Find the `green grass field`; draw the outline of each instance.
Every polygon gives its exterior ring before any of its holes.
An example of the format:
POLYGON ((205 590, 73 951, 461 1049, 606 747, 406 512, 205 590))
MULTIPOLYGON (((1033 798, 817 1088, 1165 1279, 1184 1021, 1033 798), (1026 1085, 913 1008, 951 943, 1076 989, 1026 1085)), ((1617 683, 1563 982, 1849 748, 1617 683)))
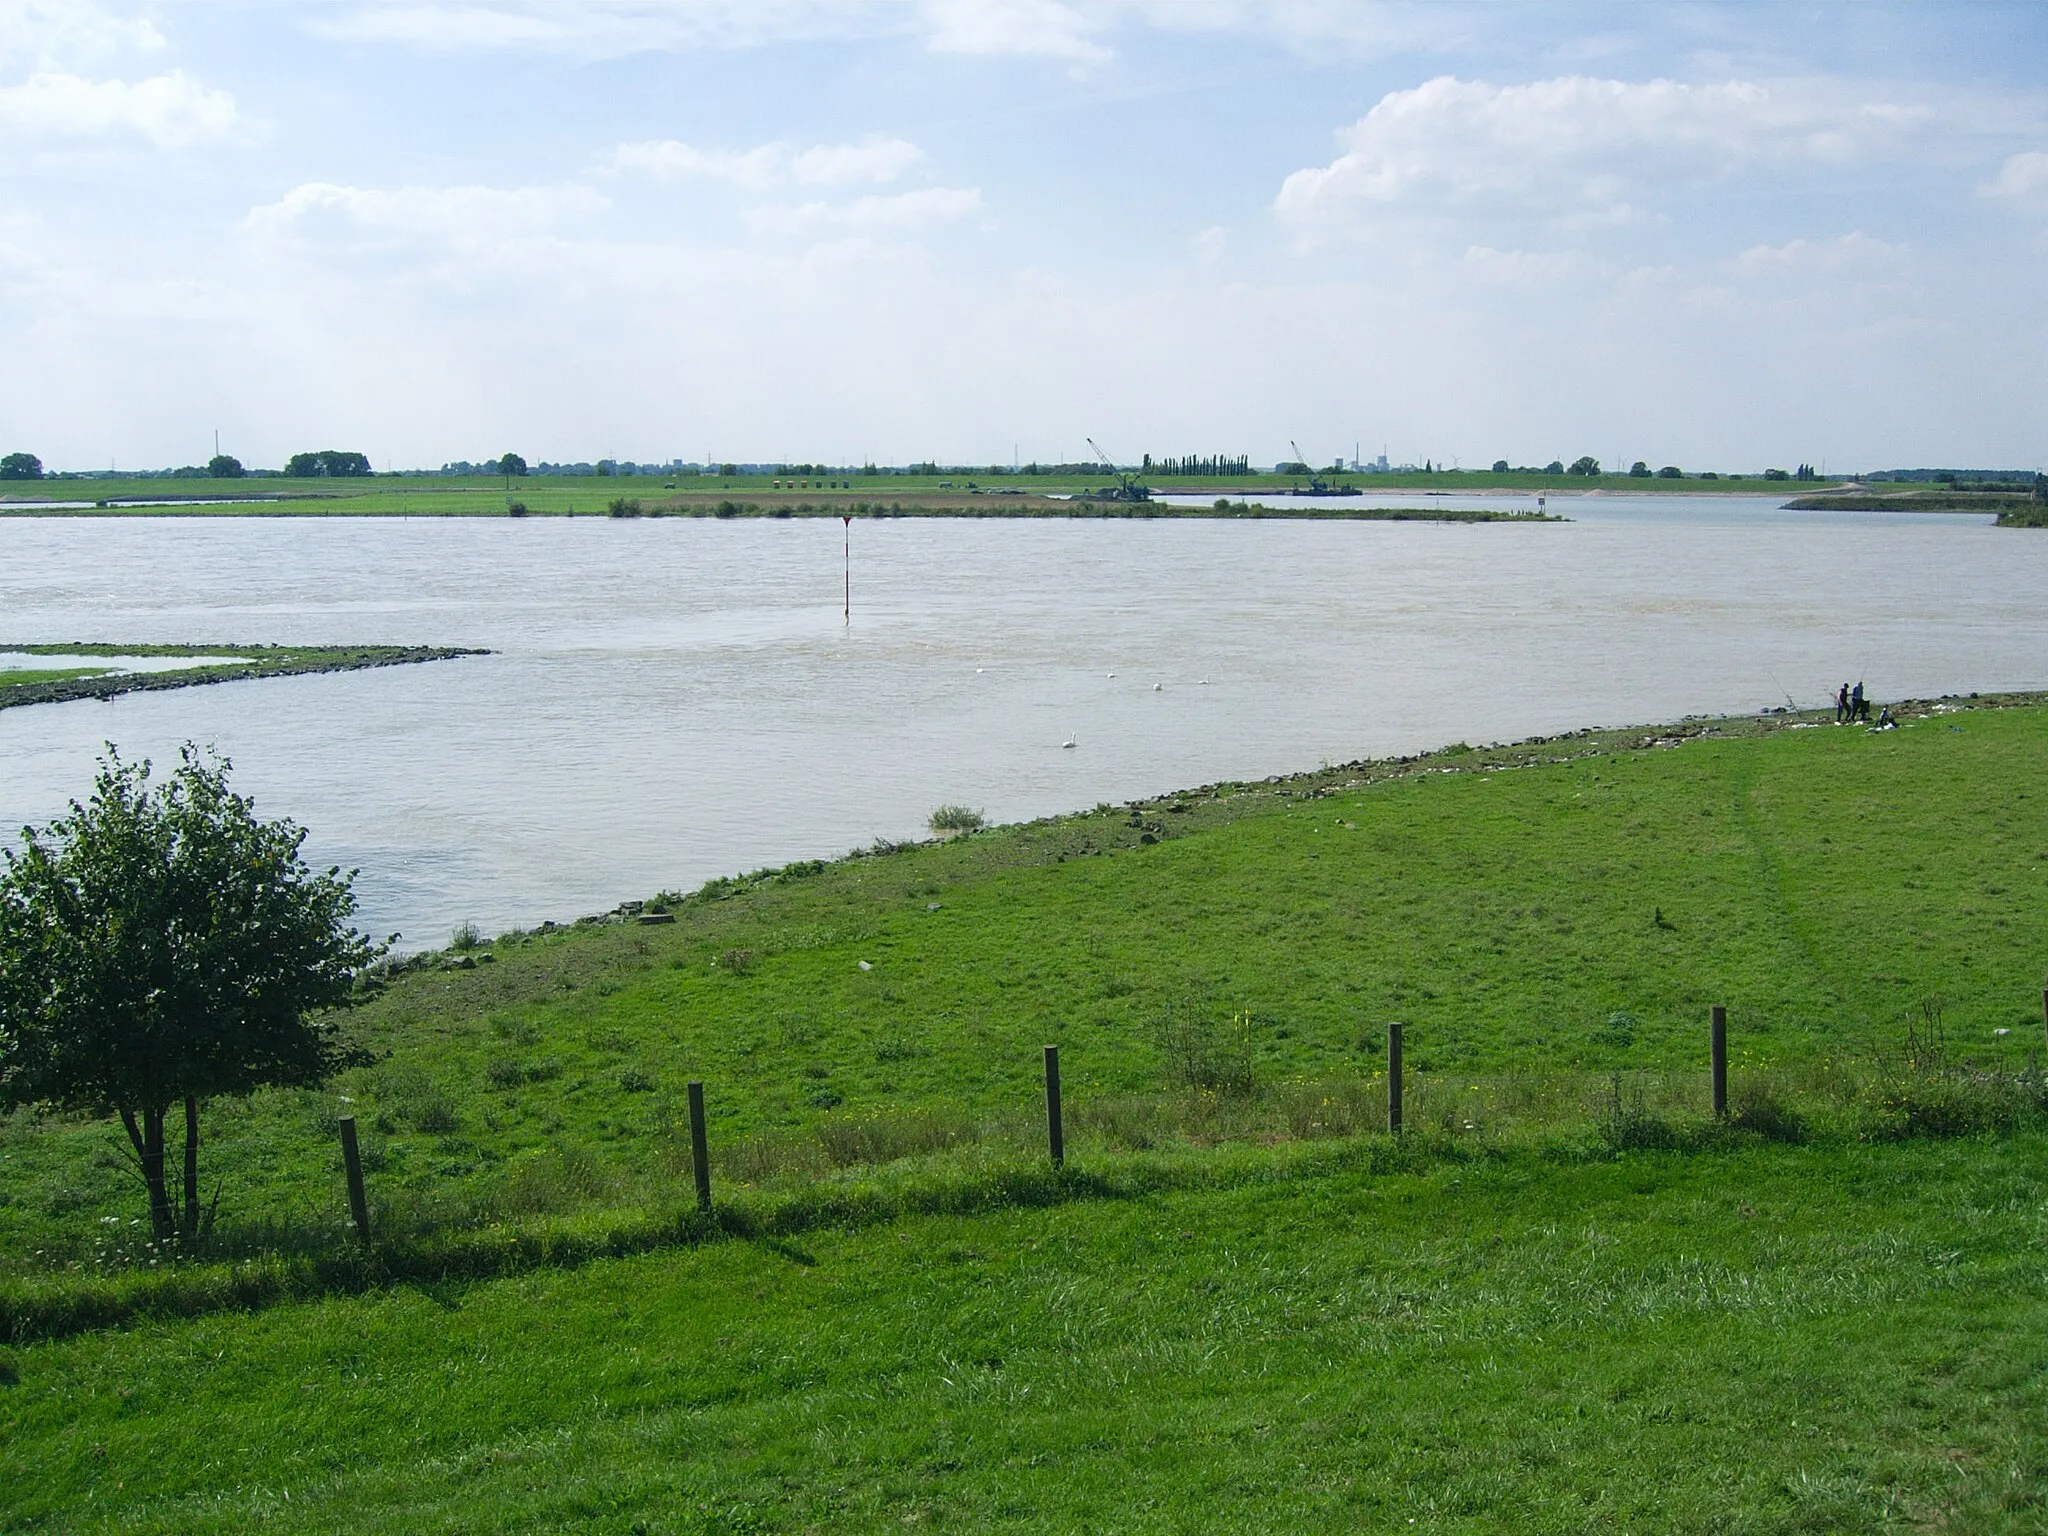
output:
POLYGON ((4 697, 4 690, 15 687, 67 682, 78 679, 104 676, 109 669, 96 667, 47 668, 22 667, 0 667, 0 697, 4 697))
POLYGON ((2035 699, 1924 705, 1887 734, 1783 720, 1602 733, 1230 786, 666 894, 667 924, 617 916, 461 945, 413 964, 355 1022, 383 1058, 322 1093, 269 1094, 208 1112, 207 1190, 222 1182, 220 1223, 205 1254, 166 1259, 134 1237, 141 1206, 106 1125, 15 1113, 0 1136, 0 1527, 99 1529, 814 1529, 2033 1530, 2042 1524, 2048 1349, 2040 1067, 2048 917, 2048 709, 2035 699), (351 1258, 333 1132, 340 1112, 361 1123, 380 1246, 351 1258), (691 1216, 681 1087, 706 1081, 720 1209, 691 1216), (1705 1013, 1730 1008, 1738 1116, 1724 1128, 1705 1113, 1705 1013), (1037 1066, 1045 1041, 1063 1048, 1069 1168, 1045 1169, 1037 1066), (1410 1135, 1384 1133, 1384 1024, 1406 1022, 1410 1135))
MULTIPOLYGON (((251 477, 238 480, 93 479, 10 482, 0 489, 0 515, 35 515, 39 503, 194 498, 244 498, 211 506, 106 508, 106 515, 503 515, 514 501, 534 515, 603 515, 615 499, 637 500, 650 508, 667 504, 686 512, 729 499, 763 506, 898 501, 909 507, 949 503, 992 515, 1021 515, 1038 497, 1071 495, 1110 483, 1106 472, 1100 475, 978 475, 970 471, 943 475, 774 476, 459 476, 413 473, 346 479, 251 477)), ((1813 485, 1735 475, 1713 480, 1442 471, 1430 474, 1348 475, 1342 480, 1361 488, 1367 500, 1384 491, 1435 491, 1453 495, 1518 492, 1566 498, 1591 492, 1636 495, 1689 494, 1792 495, 1813 485)), ((1144 477, 1155 492, 1254 499, 1307 483, 1302 477, 1258 474, 1222 477, 1144 477)))
POLYGON ((98 667, 0 669, 0 708, 114 697, 127 692, 154 691, 266 677, 350 670, 442 660, 483 653, 471 649, 397 646, 318 646, 166 644, 127 645, 102 642, 74 642, 10 645, 0 641, 0 653, 121 658, 195 658, 193 665, 169 670, 144 672, 98 667))
POLYGON ((1415 1174, 1377 1175, 1332 1165, 1145 1198, 935 1217, 534 1273, 486 1285, 415 1288, 83 1338, 15 1353, 0 1406, 0 1517, 11 1529, 720 1532, 913 1529, 1071 1531, 2039 1531, 2048 1476, 2048 1317, 2039 1244, 2047 1138, 1984 1143, 1763 1149, 1711 1157, 1648 1155, 1566 1166, 1527 1155, 1415 1174))

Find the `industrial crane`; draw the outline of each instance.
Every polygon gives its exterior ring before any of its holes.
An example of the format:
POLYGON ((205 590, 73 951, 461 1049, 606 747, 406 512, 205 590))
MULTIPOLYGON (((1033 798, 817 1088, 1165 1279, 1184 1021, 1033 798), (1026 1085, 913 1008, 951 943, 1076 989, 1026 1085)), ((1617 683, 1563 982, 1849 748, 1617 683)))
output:
POLYGON ((1309 478, 1308 491, 1296 493, 1323 496, 1339 496, 1361 494, 1355 486, 1334 484, 1313 468, 1296 443, 1289 440, 1297 461, 1309 478))
POLYGON ((1122 471, 1095 442, 1092 438, 1086 438, 1088 445, 1103 465, 1117 480, 1116 487, 1094 493, 1093 499, 1126 502, 1145 502, 1151 499, 1151 490, 1141 483, 1137 474, 1122 471))

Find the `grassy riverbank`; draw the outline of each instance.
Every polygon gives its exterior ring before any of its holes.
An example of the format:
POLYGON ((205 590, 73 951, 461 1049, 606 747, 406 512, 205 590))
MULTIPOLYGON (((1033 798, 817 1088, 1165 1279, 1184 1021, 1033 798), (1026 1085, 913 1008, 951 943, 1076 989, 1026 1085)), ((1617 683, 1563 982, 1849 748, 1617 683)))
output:
POLYGON ((0 671, 0 708, 114 697, 136 691, 155 691, 268 677, 344 671, 451 659, 488 653, 468 648, 382 645, 333 647, 267 645, 251 647, 174 644, 129 645, 100 642, 17 644, 0 643, 0 653, 35 655, 152 659, 183 657, 206 658, 197 664, 163 671, 125 671, 114 667, 28 668, 0 671))
POLYGON ((1798 497, 1787 504, 1791 510, 1834 510, 1948 513, 1973 512, 1998 515, 2001 524, 2027 525, 2029 516, 2046 509, 2043 502, 2025 489, 1993 491, 1918 488, 1878 491, 1861 488, 1850 491, 1835 490, 1798 497))
MULTIPOLYGON (((1707 1005, 1731 1008, 1738 1065, 1812 1081, 1869 1074, 1934 998, 1959 1059, 2016 1070, 2040 1047, 2048 872, 2048 720, 2040 708, 1959 703, 1906 713, 1907 728, 1881 734, 1774 719, 1619 732, 1342 768, 1283 782, 1225 786, 831 863, 793 865, 658 899, 667 922, 618 915, 418 956, 353 1023, 382 1061, 344 1079, 394 1229, 663 1202, 672 1191, 683 1081, 705 1079, 724 1179, 765 1184, 893 1154, 1032 1144, 1040 1043, 1062 1042, 1077 1134, 1110 1149, 1232 1134, 1284 1135, 1301 1107, 1380 1071, 1384 1022, 1407 1021, 1409 1067, 1455 1125, 1587 1123, 1617 1072, 1646 1075, 1675 1108, 1697 1107, 1707 1005), (1183 1094, 1190 1085, 1250 1077, 1259 1093, 1183 1094)), ((16 1116, 0 1125, 10 1196, 0 1212, 0 1273, 24 1273, 29 1251, 89 1257, 104 1217, 134 1216, 126 1173, 101 1159, 104 1127, 16 1116)), ((226 1181, 224 1230, 334 1217, 333 1094, 270 1094, 215 1109, 208 1167, 226 1181)), ((1370 1123, 1372 1093, 1344 1088, 1336 1125, 1370 1123)))
POLYGON ((410 967, 355 1022, 383 1059, 324 1094, 272 1094, 210 1112, 206 1165, 225 1190, 211 1254, 168 1264, 130 1236, 137 1203, 104 1126, 17 1114, 0 1123, 0 1308, 17 1340, 0 1364, 0 1525, 211 1530, 271 1517, 301 1528, 768 1530, 937 1522, 965 1528, 1584 1529, 2031 1528, 2043 1511, 2048 1305, 2039 1286, 2041 976, 2048 937, 2048 706, 2032 698, 1916 706, 1886 734, 1790 718, 1594 733, 1232 786, 731 880, 558 930, 461 943, 410 967), (333 1118, 346 1107, 363 1127, 381 1246, 355 1258, 344 1232, 333 1118), (706 1081, 721 1209, 690 1215, 682 1083, 706 1081), (1038 1045, 1063 1046, 1070 1167, 1055 1176, 1038 1150, 1038 1045), (1730 1007, 1738 1115, 1717 1126, 1704 1105, 1705 1010, 1730 1007), (1384 1134, 1383 1026, 1408 1025, 1411 1135, 1384 1134), (125 1315, 128 1329, 33 1341, 125 1315))
MULTIPOLYGON (((820 515, 838 515, 858 504, 902 506, 905 515, 1071 515, 1067 498, 1111 484, 1109 475, 954 475, 455 476, 407 473, 351 479, 247 478, 239 480, 95 479, 11 483, 0 497, 0 517, 44 514, 55 501, 88 504, 52 515, 104 516, 504 516, 518 507, 533 516, 604 516, 618 500, 674 515, 714 515, 720 503, 751 504, 769 513, 808 504, 820 515)), ((1451 496, 1540 494, 1563 501, 1580 495, 1790 495, 1793 482, 1738 475, 1712 480, 1441 471, 1432 473, 1344 476, 1368 501, 1388 493, 1432 492, 1451 496)), ((1303 477, 1261 474, 1229 477, 1145 476, 1154 493, 1269 503, 1277 512, 1289 506, 1285 492, 1306 487, 1303 477)), ((1203 509, 1159 509, 1159 515, 1202 515, 1203 509)))

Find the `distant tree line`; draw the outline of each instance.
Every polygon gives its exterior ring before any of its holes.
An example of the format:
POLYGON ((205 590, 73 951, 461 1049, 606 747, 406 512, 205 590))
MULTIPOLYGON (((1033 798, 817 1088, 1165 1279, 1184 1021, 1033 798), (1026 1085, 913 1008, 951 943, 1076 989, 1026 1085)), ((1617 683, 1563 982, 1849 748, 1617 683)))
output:
MULTIPOLYGON (((1497 459, 1490 465, 1493 474, 1545 474, 1553 476, 1597 477, 1603 473, 1598 460, 1590 455, 1584 455, 1567 465, 1560 460, 1554 460, 1543 466, 1513 465, 1506 459, 1497 459)), ((1688 472, 1675 465, 1666 465, 1653 471, 1645 460, 1633 461, 1627 472, 1628 477, 1673 480, 1689 478, 1712 481, 1724 478, 1717 470, 1688 472)), ((1795 473, 1773 468, 1762 471, 1761 478, 1768 480, 1817 480, 1821 477, 1812 465, 1801 464, 1795 473)))
POLYGON ((293 454, 287 462, 284 473, 289 477, 315 477, 344 478, 367 477, 373 474, 371 463, 364 453, 331 449, 293 454))
MULTIPOLYGON (((820 463, 702 462, 691 461, 641 462, 613 460, 529 463, 521 454, 509 452, 477 461, 448 461, 439 468, 442 475, 551 475, 584 477, 777 475, 810 478, 853 476, 1030 476, 1093 477, 1102 467, 1094 462, 963 465, 929 459, 895 467, 865 462, 857 468, 820 463)), ((15 452, 0 456, 0 481, 130 479, 235 479, 278 471, 246 468, 233 454, 216 454, 204 464, 161 469, 49 471, 35 453, 15 452)), ((2033 470, 1960 470, 1920 468, 1870 472, 1863 480, 2031 488, 2033 470)), ((1158 476, 1235 476, 1255 473, 1247 455, 1194 455, 1156 457, 1147 453, 1137 468, 1158 476)), ((282 473, 295 478, 363 478, 375 474, 367 454, 333 449, 293 454, 282 473)), ((1597 458, 1585 454, 1568 464, 1556 459, 1543 466, 1515 465, 1503 457, 1492 462, 1491 472, 1593 478, 1604 473, 1597 458)), ((1686 471, 1673 464, 1654 469, 1639 459, 1626 472, 1632 478, 1717 480, 1725 477, 1714 471, 1686 471)), ((1759 472, 1765 480, 1813 482, 1824 478, 1814 465, 1802 462, 1792 471, 1774 468, 1759 472)), ((1282 462, 1273 467, 1279 474, 1314 472, 1306 463, 1282 462)), ((1448 467, 1425 461, 1422 473, 1453 473, 1448 467)))
POLYGON ((1164 476, 1245 476, 1252 472, 1248 456, 1192 455, 1177 458, 1169 457, 1156 459, 1148 453, 1142 463, 1142 470, 1164 476))
POLYGON ((1872 482, 1934 483, 1959 486, 1970 482, 2013 487, 2024 489, 2037 479, 2036 472, 2029 470, 1957 469, 1921 468, 1872 472, 1859 478, 1872 482))

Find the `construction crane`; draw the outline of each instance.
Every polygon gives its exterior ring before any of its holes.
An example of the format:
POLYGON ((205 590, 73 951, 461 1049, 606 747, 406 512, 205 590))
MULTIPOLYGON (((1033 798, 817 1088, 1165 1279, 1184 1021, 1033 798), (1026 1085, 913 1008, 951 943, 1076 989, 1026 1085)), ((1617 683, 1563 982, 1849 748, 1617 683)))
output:
POLYGON ((1334 495, 1338 496, 1360 494, 1356 487, 1332 483, 1315 469, 1294 441, 1290 440, 1296 459, 1309 478, 1308 491, 1297 493, 1318 496, 1334 495))
POLYGON ((1103 465, 1117 480, 1117 486, 1094 493, 1092 499, 1125 502, 1145 502, 1151 499, 1151 490, 1141 483, 1137 474, 1122 471, 1095 442, 1092 438, 1086 438, 1088 445, 1103 465))

